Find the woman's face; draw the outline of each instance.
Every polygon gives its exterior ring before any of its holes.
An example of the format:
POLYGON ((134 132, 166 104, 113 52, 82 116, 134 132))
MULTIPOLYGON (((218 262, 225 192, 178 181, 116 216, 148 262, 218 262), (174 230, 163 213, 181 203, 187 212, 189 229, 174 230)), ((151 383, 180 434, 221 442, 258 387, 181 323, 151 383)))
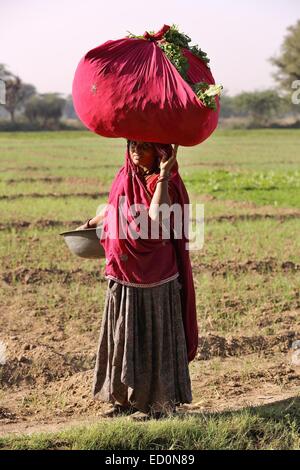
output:
POLYGON ((152 144, 147 142, 134 141, 130 141, 129 150, 130 156, 134 164, 149 168, 153 167, 155 160, 155 154, 154 149, 152 144))

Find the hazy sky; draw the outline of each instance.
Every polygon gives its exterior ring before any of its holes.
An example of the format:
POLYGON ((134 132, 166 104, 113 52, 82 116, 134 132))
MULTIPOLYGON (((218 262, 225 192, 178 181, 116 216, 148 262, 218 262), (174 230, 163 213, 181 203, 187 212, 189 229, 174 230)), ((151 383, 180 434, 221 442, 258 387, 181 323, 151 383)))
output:
POLYGON ((278 53, 287 27, 300 19, 300 0, 214 0, 210 3, 206 0, 146 0, 0 0, 0 63, 5 63, 12 72, 19 75, 25 82, 34 84, 39 92, 53 92, 70 93, 75 69, 82 56, 89 50, 110 39, 118 39, 127 35, 127 31, 142 34, 147 30, 158 30, 165 24, 178 24, 181 30, 190 36, 192 40, 191 44, 197 44, 209 55, 211 68, 217 82, 222 84, 231 95, 244 90, 262 89, 275 85, 271 75, 273 69, 267 58, 278 53))

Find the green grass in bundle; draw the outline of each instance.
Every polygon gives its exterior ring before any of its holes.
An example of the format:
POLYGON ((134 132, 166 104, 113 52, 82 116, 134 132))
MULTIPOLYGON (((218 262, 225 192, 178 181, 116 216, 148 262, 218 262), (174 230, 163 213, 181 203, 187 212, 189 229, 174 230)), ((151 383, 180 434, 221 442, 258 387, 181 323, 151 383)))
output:
MULTIPOLYGON (((191 82, 188 77, 189 62, 182 52, 182 47, 188 50, 193 54, 202 60, 209 69, 209 65, 210 60, 205 52, 197 45, 190 46, 191 38, 184 33, 179 32, 178 25, 173 24, 168 31, 164 35, 164 39, 157 41, 158 45, 177 70, 181 76, 190 86, 200 101, 207 107, 216 111, 217 107, 215 97, 220 96, 223 85, 214 85, 204 82, 199 82, 195 84, 191 82)), ((137 36, 131 33, 129 33, 128 37, 133 38, 145 38, 142 36, 137 36)), ((150 34, 154 35, 155 31, 150 31, 150 34)))

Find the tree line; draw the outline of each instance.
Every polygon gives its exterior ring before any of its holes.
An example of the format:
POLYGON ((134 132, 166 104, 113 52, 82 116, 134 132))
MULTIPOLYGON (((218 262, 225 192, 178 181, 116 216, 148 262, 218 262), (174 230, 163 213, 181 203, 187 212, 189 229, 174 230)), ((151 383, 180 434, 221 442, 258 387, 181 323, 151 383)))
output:
POLYGON ((58 93, 38 93, 34 85, 25 83, 16 75, 9 70, 4 64, 0 64, 0 78, 5 84, 5 98, 2 103, 3 108, 0 115, 3 119, 0 125, 0 130, 35 129, 54 129, 67 128, 68 126, 62 122, 62 118, 67 119, 78 119, 74 110, 71 96, 64 97, 58 93), (8 115, 9 122, 4 118, 8 115))
POLYGON ((246 119, 247 127, 267 127, 272 125, 276 120, 286 117, 290 117, 290 122, 295 121, 295 126, 300 127, 300 20, 298 20, 296 24, 289 27, 282 44, 280 53, 278 57, 273 57, 269 59, 275 69, 273 76, 277 83, 277 88, 262 91, 244 92, 232 97, 226 95, 222 96, 221 119, 236 118, 246 119), (292 97, 299 88, 299 93, 297 93, 299 103, 293 102, 292 97))

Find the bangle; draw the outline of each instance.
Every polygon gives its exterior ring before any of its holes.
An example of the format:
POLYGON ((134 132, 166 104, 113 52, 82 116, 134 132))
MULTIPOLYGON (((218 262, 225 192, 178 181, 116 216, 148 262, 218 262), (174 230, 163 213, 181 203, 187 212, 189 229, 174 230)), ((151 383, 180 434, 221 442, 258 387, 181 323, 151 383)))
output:
POLYGON ((167 181, 168 183, 169 177, 163 176, 162 176, 158 178, 156 184, 158 184, 160 182, 167 181))
POLYGON ((89 223, 91 219, 92 221, 92 218, 89 218, 86 222, 87 229, 88 228, 93 228, 91 227, 90 227, 89 223))

